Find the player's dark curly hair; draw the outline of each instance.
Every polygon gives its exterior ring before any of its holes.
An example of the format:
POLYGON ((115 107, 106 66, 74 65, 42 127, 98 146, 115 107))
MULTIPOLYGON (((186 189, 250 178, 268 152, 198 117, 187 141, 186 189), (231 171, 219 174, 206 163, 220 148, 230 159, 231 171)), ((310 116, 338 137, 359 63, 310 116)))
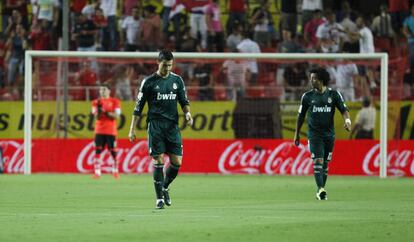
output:
POLYGON ((159 52, 158 61, 169 61, 174 59, 172 52, 168 50, 164 49, 159 52))
POLYGON ((330 76, 328 72, 325 69, 321 68, 316 68, 311 70, 310 69, 310 73, 316 74, 316 78, 322 82, 324 86, 327 86, 330 80, 330 76))

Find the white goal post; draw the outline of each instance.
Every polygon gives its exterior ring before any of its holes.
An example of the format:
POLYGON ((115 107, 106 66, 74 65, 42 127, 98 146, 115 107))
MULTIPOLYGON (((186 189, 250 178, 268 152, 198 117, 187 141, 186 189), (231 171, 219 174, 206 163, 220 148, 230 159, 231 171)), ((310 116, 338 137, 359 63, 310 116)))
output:
MULTIPOLYGON (((388 53, 356 54, 343 53, 339 54, 303 53, 292 53, 287 54, 283 53, 196 53, 192 52, 180 53, 177 52, 173 54, 176 58, 219 59, 255 58, 256 59, 282 59, 286 60, 293 59, 309 60, 316 59, 325 59, 329 60, 336 59, 351 59, 355 60, 360 59, 380 60, 381 64, 381 70, 380 117, 380 177, 383 178, 387 177, 387 135, 388 97, 388 53)), ((33 57, 79 57, 128 58, 145 58, 154 59, 158 57, 158 52, 88 52, 66 51, 25 51, 25 74, 24 97, 24 174, 31 174, 31 149, 32 135, 31 131, 32 115, 27 115, 32 113, 32 73, 33 57)))

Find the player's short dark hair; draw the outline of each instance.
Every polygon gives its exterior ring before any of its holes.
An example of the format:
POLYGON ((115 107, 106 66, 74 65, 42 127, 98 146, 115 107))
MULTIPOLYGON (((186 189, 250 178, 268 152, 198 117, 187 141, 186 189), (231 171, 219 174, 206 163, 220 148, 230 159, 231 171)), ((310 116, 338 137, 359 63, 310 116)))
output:
POLYGON ((328 72, 323 68, 317 68, 310 70, 310 73, 316 74, 316 78, 322 82, 324 86, 327 86, 330 80, 330 76, 328 72))
POLYGON ((365 96, 364 95, 362 102, 362 106, 365 107, 369 107, 371 102, 369 97, 365 96))
POLYGON ((244 30, 242 34, 243 37, 246 38, 253 39, 253 32, 249 30, 244 30))
POLYGON ((97 86, 101 87, 105 87, 110 90, 111 88, 109 84, 107 83, 102 83, 97 86))
POLYGON ((156 7, 153 5, 148 5, 145 7, 143 8, 150 13, 155 13, 156 7))
POLYGON ((174 59, 173 55, 171 51, 167 50, 164 49, 159 52, 158 61, 169 61, 174 59))

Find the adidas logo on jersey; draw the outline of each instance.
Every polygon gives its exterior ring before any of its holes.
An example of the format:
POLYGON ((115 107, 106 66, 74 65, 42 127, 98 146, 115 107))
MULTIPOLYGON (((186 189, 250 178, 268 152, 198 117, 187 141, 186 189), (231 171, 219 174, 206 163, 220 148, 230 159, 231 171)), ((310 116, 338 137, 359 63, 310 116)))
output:
POLYGON ((165 94, 157 93, 157 100, 175 100, 177 95, 178 94, 175 94, 171 92, 169 94, 165 94))
POLYGON ((319 107, 313 106, 313 110, 314 114, 316 112, 331 112, 331 110, 332 108, 326 105, 323 107, 319 107))

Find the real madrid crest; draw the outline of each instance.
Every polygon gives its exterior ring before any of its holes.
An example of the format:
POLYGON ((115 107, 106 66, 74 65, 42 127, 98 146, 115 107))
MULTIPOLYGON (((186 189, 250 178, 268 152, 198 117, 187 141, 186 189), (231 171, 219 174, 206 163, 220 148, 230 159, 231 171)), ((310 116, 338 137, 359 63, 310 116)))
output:
POLYGON ((173 83, 173 88, 174 90, 178 88, 177 87, 176 83, 173 83))
POLYGON ((332 103, 332 101, 331 97, 328 97, 327 101, 329 102, 327 103, 332 103))

